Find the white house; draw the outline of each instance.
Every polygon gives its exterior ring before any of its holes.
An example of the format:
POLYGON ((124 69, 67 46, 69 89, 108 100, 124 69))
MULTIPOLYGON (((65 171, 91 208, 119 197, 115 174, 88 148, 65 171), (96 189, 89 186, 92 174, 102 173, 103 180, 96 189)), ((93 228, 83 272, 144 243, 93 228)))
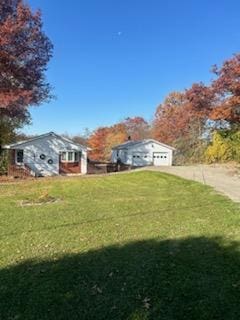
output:
POLYGON ((17 169, 19 168, 28 170, 32 175, 39 176, 50 176, 62 174, 76 174, 78 173, 87 174, 87 148, 64 137, 58 135, 52 132, 32 138, 28 140, 5 146, 3 147, 10 150, 10 165, 17 169))
POLYGON ((145 139, 147 140, 135 141, 128 141, 122 144, 115 146, 112 150, 112 162, 116 163, 120 161, 125 164, 138 167, 139 166, 147 166, 151 165, 158 166, 171 166, 173 159, 173 152, 175 148, 152 139, 145 139))

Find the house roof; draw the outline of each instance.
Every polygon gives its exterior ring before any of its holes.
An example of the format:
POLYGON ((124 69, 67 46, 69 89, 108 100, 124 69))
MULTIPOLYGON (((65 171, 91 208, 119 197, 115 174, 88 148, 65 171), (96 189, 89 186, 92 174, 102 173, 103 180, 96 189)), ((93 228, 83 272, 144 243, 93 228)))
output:
POLYGON ((128 141, 124 143, 118 145, 112 148, 112 150, 115 150, 128 149, 138 145, 141 144, 155 143, 165 147, 172 150, 177 150, 174 147, 164 144, 156 140, 152 139, 143 139, 145 140, 132 141, 128 141))
POLYGON ((33 141, 38 140, 49 136, 53 136, 57 138, 80 147, 85 150, 92 150, 88 148, 87 147, 80 144, 76 143, 73 141, 69 139, 56 134, 57 133, 52 132, 48 132, 50 133, 43 134, 30 139, 21 141, 16 143, 3 146, 3 149, 13 149, 19 147, 24 144, 31 142, 35 142, 33 141))

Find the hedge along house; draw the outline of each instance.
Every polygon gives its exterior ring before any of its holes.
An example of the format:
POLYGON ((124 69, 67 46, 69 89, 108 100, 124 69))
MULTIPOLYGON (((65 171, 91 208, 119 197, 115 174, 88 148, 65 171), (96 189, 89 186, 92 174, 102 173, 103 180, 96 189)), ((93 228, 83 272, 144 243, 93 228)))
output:
POLYGON ((62 174, 87 174, 87 148, 68 139, 58 135, 52 132, 32 138, 28 140, 5 146, 3 147, 9 150, 9 167, 13 173, 18 171, 16 170, 24 170, 33 176, 52 176, 62 174))
POLYGON ((124 164, 129 165, 134 167, 151 166, 149 165, 158 166, 171 166, 173 161, 173 152, 175 148, 152 139, 145 139, 147 140, 135 141, 128 141, 122 144, 115 146, 112 150, 112 154, 111 158, 112 162, 116 163, 119 161, 124 164))

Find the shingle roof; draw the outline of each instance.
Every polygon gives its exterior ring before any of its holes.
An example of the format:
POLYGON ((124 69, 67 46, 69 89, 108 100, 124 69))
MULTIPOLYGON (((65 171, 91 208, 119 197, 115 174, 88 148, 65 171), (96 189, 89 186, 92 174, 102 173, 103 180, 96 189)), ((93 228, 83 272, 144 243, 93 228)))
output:
POLYGON ((153 139, 143 139, 145 140, 129 141, 128 141, 124 143, 118 145, 112 148, 114 150, 127 149, 139 144, 156 143, 167 148, 172 149, 170 150, 175 150, 175 148, 171 146, 165 144, 153 139))
POLYGON ((68 142, 76 145, 82 147, 82 149, 86 149, 89 150, 88 148, 84 146, 74 142, 75 141, 71 141, 71 140, 56 134, 57 133, 52 132, 48 132, 50 133, 43 134, 27 140, 21 141, 16 143, 3 146, 4 149, 10 149, 23 145, 23 144, 31 142, 48 136, 54 136, 58 138, 68 142))

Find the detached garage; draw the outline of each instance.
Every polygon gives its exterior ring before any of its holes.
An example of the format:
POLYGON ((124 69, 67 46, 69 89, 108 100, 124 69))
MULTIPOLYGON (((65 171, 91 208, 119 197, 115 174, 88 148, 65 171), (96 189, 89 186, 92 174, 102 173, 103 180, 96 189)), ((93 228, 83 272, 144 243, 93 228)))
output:
POLYGON ((116 163, 120 161, 125 164, 137 167, 154 165, 152 166, 171 166, 173 159, 173 151, 176 149, 172 147, 152 139, 145 139, 147 140, 135 141, 128 141, 120 145, 115 146, 112 150, 112 162, 116 163))

